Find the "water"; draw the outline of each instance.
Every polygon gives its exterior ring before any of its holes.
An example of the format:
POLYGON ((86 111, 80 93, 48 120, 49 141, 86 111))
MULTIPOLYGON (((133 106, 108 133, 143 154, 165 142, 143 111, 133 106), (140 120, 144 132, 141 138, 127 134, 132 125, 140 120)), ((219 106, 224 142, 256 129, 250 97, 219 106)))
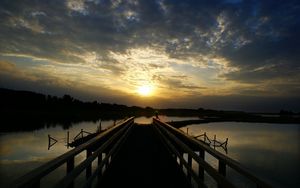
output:
MULTIPOLYGON (((164 122, 175 121, 193 120, 195 119, 196 120, 200 118, 195 117, 181 117, 171 116, 167 116, 159 115, 159 119, 164 122)), ((139 117, 134 120, 137 123, 144 124, 148 124, 152 123, 153 117, 146 117, 142 116, 144 117, 139 117)))
MULTIPOLYGON (((300 183, 300 179, 298 171, 300 164, 299 158, 300 154, 300 129, 300 125, 253 123, 219 122, 220 123, 211 123, 188 126, 189 130, 189 134, 196 135, 203 134, 205 131, 210 139, 216 134, 218 140, 223 141, 229 137, 228 148, 228 156, 238 161, 259 176, 272 183, 276 187, 299 187, 300 183)), ((82 129, 89 132, 95 132, 101 122, 98 121, 94 122, 85 122, 73 124, 68 130, 65 130, 60 126, 45 128, 30 132, 19 132, 0 134, 0 187, 5 187, 15 179, 25 174, 35 168, 60 155, 71 149, 66 147, 66 139, 67 131, 70 132, 70 139, 73 139, 82 129), (48 150, 48 134, 59 141, 48 150)), ((42 180, 41 185, 49 185, 65 175, 65 165, 64 165, 42 180)), ((176 121, 192 119, 198 119, 194 117, 174 117, 160 116, 161 121, 176 121)), ((139 117, 134 120, 138 123, 152 123, 152 117, 139 117)), ((113 125, 115 121, 102 121, 101 125, 103 129, 113 125)), ((85 152, 75 158, 75 165, 79 164, 85 157, 85 152)), ((239 181, 233 171, 228 171, 228 177, 239 181)), ((216 167, 216 164, 209 155, 206 155, 206 159, 216 167)), ((80 183, 80 179, 85 177, 83 172, 78 181, 80 183)), ((220 147, 218 150, 226 154, 220 147)), ((186 132, 186 126, 181 129, 186 132)), ((241 187, 249 187, 247 186, 238 186, 241 187)))
MULTIPOLYGON (((95 132, 101 121, 98 121, 94 122, 84 122, 73 124, 68 130, 64 130, 62 126, 58 125, 54 127, 45 128, 30 132, 17 132, 1 134, 0 139, 0 187, 7 187, 7 185, 15 179, 25 174, 35 168, 60 155, 72 149, 66 147, 67 139, 67 131, 71 132, 70 133, 70 142, 83 128, 83 130, 91 133, 95 132), (59 141, 48 150, 48 133, 53 137, 59 141)), ((113 125, 114 121, 103 121, 101 122, 102 130, 113 125)), ((81 154, 74 160, 78 163, 83 160, 85 155, 81 154)), ((62 165, 61 171, 65 172, 65 169, 62 165)), ((62 176, 64 173, 60 173, 62 176)), ((51 176, 54 178, 57 176, 51 176)))
MULTIPOLYGON (((193 125, 181 128, 185 133, 188 127, 189 134, 196 136, 206 132, 209 138, 213 139, 214 135, 217 135, 217 140, 224 141, 229 137, 228 146, 228 154, 222 148, 218 148, 219 151, 236 160, 260 177, 267 181, 275 187, 299 187, 300 183, 300 174, 298 173, 300 168, 300 125, 292 124, 279 124, 261 123, 229 122, 220 122, 216 123, 212 123, 193 125)), ((234 179, 238 187, 252 187, 247 183, 243 182, 232 170, 227 171, 229 179, 234 179)), ((216 161, 212 161, 212 157, 207 156, 206 160, 210 162, 212 165, 216 166, 216 161)))
MULTIPOLYGON (((66 147, 67 130, 68 131, 70 132, 70 141, 82 130, 93 133, 95 132, 100 123, 100 120, 95 122, 82 122, 73 124, 68 130, 63 129, 63 126, 57 125, 54 127, 48 127, 30 132, 17 132, 1 134, 0 137, 0 187, 6 187, 15 179, 27 173, 33 169, 62 154, 72 149, 66 147), (59 141, 48 150, 48 133, 53 137, 59 141)), ((48 185, 45 187, 51 187, 50 185, 57 179, 63 177, 65 174, 65 165, 54 171, 49 177, 43 179, 41 183, 43 185, 48 185)), ((173 117, 159 116, 164 121, 175 121, 189 119, 196 119, 192 117, 179 118, 181 117, 173 117)), ((135 119, 135 122, 140 123, 152 123, 152 117, 140 117, 135 119)), ((75 158, 75 166, 85 159, 85 153, 83 152, 75 158)), ((102 121, 101 124, 103 129, 113 125, 115 121, 111 120, 112 121, 102 121)))

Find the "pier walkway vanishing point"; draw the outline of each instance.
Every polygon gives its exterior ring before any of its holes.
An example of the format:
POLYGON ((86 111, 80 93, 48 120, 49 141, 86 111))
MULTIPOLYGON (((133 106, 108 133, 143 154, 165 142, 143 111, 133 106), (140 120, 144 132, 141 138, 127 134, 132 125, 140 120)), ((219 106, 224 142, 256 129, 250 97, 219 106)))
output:
POLYGON ((138 124, 134 123, 134 117, 127 119, 108 130, 62 155, 50 161, 20 178, 12 184, 12 187, 40 187, 44 177, 63 165, 66 165, 66 173, 64 177, 53 183, 53 187, 87 187, 139 187, 143 188, 154 187, 176 188, 197 187, 207 187, 204 174, 207 173, 219 187, 237 187, 235 184, 226 178, 226 172, 229 167, 251 182, 257 187, 270 187, 268 184, 258 178, 252 173, 233 160, 206 145, 206 144, 159 120, 153 119, 153 124, 138 124), (204 160, 207 153, 214 157, 219 162, 216 169, 204 160), (86 158, 80 163, 75 165, 75 157, 81 154, 84 151, 86 158), (79 176, 83 171, 86 177, 78 183, 79 176))

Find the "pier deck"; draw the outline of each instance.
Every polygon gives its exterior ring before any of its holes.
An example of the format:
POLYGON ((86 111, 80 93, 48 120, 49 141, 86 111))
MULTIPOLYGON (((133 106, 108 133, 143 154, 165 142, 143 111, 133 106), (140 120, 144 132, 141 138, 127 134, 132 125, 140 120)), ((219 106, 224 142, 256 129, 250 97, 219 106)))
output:
POLYGON ((179 188, 191 187, 185 176, 162 142, 156 133, 152 125, 150 124, 135 124, 132 131, 111 165, 103 176, 103 179, 100 183, 101 187, 120 187, 118 186, 127 187, 168 187, 179 188))
POLYGON ((54 182, 54 187, 60 188, 65 187, 71 188, 78 186, 79 179, 82 182, 85 188, 94 187, 141 187, 145 188, 152 187, 179 188, 194 187, 208 187, 205 183, 207 176, 204 174, 207 173, 219 187, 225 188, 238 187, 232 180, 227 178, 227 169, 229 168, 250 181, 257 187, 262 187, 269 188, 271 186, 259 178, 253 173, 234 160, 219 152, 202 142, 190 136, 168 124, 154 118, 152 125, 143 125, 134 123, 134 116, 123 121, 111 128, 97 135, 84 143, 26 174, 15 181, 12 187, 40 187, 42 179, 59 167, 65 164, 66 170, 66 175, 54 182), (217 168, 211 165, 205 159, 208 154, 217 160, 217 168), (79 156, 82 152, 86 153, 86 158, 78 164, 75 163, 75 158, 79 156), (78 177, 85 171, 85 180, 78 177))

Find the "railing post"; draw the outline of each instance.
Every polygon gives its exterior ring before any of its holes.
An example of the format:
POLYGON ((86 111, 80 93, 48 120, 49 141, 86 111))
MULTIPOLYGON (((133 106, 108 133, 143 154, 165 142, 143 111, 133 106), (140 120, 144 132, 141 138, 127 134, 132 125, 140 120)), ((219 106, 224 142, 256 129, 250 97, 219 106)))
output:
POLYGON ((36 181, 35 180, 34 184, 31 185, 31 187, 36 188, 40 188, 40 179, 36 181))
POLYGON ((69 148, 69 130, 67 133, 67 148, 69 148))
POLYGON ((213 144, 215 150, 216 142, 216 135, 214 135, 214 143, 213 144))
MULTIPOLYGON (((179 164, 180 162, 180 169, 183 170, 183 163, 181 159, 180 158, 179 164)), ((184 154, 183 152, 180 152, 181 157, 183 158, 184 154)))
MULTIPOLYGON (((198 164, 198 169, 199 167, 198 171, 199 169, 199 178, 202 180, 204 180, 204 168, 199 165, 201 164, 198 164)), ((199 149, 199 155, 200 157, 204 162, 205 158, 205 152, 202 148, 200 151, 199 149)))
MULTIPOLYGON (((107 159, 105 165, 105 169, 106 171, 109 165, 109 159, 107 159)), ((105 158, 106 158, 108 153, 109 152, 105 153, 105 158)))
MULTIPOLYGON (((218 170, 219 173, 225 177, 226 175, 226 163, 219 159, 218 170)), ((222 186, 218 184, 218 187, 222 187, 222 186)))
POLYGON ((226 176, 226 163, 220 160, 219 159, 219 163, 218 167, 219 165, 218 171, 221 175, 226 176))
MULTIPOLYGON (((88 164, 86 168, 86 176, 87 180, 91 175, 92 171, 92 164, 88 164)), ((86 159, 90 157, 92 155, 92 151, 89 149, 87 149, 86 152, 86 159)))
MULTIPOLYGON (((68 158, 67 165, 67 174, 69 174, 74 168, 74 156, 72 157, 69 159, 68 158)), ((73 188, 74 186, 74 182, 72 182, 69 187, 69 188, 73 188)))
MULTIPOLYGON (((100 153, 98 157, 98 169, 100 167, 102 160, 102 153, 100 153)), ((103 168, 99 169, 98 178, 98 182, 100 178, 101 178, 102 174, 102 169, 103 168)))
MULTIPOLYGON (((188 154, 188 165, 192 170, 192 158, 190 154, 188 154)), ((191 179, 192 181, 191 177, 191 173, 187 168, 187 177, 189 182, 191 183, 192 182, 191 179)))
POLYGON ((50 149, 51 143, 50 144, 51 141, 49 133, 48 136, 48 151, 50 149))

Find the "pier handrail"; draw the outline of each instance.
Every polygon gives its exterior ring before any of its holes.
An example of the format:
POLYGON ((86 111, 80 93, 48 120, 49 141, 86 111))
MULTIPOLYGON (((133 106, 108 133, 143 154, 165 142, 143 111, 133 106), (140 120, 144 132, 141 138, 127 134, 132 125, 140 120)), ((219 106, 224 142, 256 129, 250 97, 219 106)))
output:
POLYGON ((241 164, 234 160, 213 149, 195 138, 190 136, 175 128, 168 124, 157 119, 153 118, 153 123, 156 125, 162 126, 163 127, 178 138, 182 141, 187 145, 189 146, 193 146, 193 149, 199 151, 203 155, 200 157, 204 159, 204 152, 208 153, 217 159, 219 163, 218 165, 218 169, 219 173, 223 175, 225 178, 226 174, 226 166, 230 166, 229 167, 237 172, 255 183, 257 187, 264 187, 268 188, 271 187, 269 184, 257 177, 248 169, 242 166, 241 164))
POLYGON ((198 187, 207 187, 204 183, 203 178, 197 175, 194 171, 192 167, 192 159, 194 159, 199 165, 199 167, 205 169, 208 173, 210 175, 219 183, 217 184, 222 184, 222 187, 235 187, 226 179, 220 174, 211 166, 206 162, 199 156, 188 146, 185 144, 180 140, 173 134, 164 127, 158 125, 158 127, 155 126, 155 128, 168 148, 171 153, 172 154, 176 154, 172 156, 176 158, 175 159, 179 158, 181 168, 184 166, 187 170, 187 178, 190 183, 192 183, 192 177, 198 185, 198 187), (183 154, 183 153, 187 153, 188 155, 188 162, 184 159, 183 154))
POLYGON ((91 154, 91 148, 100 142, 103 141, 113 135, 124 127, 130 125, 132 125, 134 121, 134 117, 131 117, 118 124, 88 141, 73 149, 63 154, 58 157, 53 159, 45 164, 35 169, 23 176, 17 179, 12 186, 13 187, 39 187, 40 185, 40 180, 45 176, 62 165, 62 164, 67 163, 67 174, 71 172, 74 168, 74 160, 75 156, 85 150, 87 150, 87 156, 89 157, 91 154))
POLYGON ((89 187, 92 183, 92 181, 100 171, 102 171, 103 166, 109 162, 109 160, 113 160, 112 159, 111 157, 116 150, 119 149, 120 144, 126 139, 132 127, 132 123, 129 128, 123 127, 121 128, 125 130, 125 133, 122 132, 124 131, 120 131, 113 135, 113 136, 94 152, 84 161, 76 167, 73 170, 57 183, 55 187, 59 188, 64 187, 70 187, 72 184, 74 180, 87 166, 91 165, 94 160, 102 154, 105 150, 108 147, 118 138, 120 134, 122 134, 121 138, 119 138, 112 148, 101 162, 98 163, 98 166, 95 172, 87 177, 87 182, 86 182, 89 186, 86 185, 86 187, 89 187))

